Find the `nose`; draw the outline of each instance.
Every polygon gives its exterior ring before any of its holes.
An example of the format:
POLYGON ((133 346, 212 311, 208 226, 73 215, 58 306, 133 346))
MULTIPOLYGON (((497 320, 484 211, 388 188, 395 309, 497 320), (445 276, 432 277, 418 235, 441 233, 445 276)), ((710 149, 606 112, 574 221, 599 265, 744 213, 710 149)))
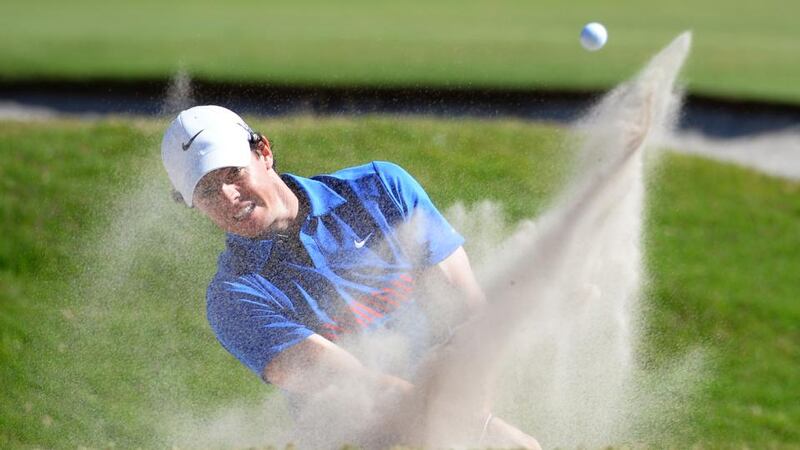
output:
POLYGON ((232 204, 240 197, 239 191, 236 185, 232 184, 223 184, 221 189, 223 198, 232 204))

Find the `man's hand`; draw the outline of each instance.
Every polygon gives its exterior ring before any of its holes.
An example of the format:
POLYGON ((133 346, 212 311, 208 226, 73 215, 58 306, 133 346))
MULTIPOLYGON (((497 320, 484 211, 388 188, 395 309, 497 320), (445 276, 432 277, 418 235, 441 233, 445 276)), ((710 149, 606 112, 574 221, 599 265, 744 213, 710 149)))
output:
POLYGON ((513 426, 500 419, 495 417, 489 422, 484 440, 480 443, 482 447, 503 448, 520 448, 536 450, 541 450, 541 447, 536 439, 513 426))

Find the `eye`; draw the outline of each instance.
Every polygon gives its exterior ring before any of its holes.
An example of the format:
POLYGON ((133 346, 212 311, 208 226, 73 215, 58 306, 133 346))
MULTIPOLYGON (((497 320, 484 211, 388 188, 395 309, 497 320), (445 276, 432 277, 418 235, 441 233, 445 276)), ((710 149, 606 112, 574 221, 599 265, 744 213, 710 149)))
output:
POLYGON ((211 184, 210 183, 205 186, 201 188, 200 193, 201 196, 205 198, 209 198, 215 194, 217 190, 217 188, 211 184))
POLYGON ((233 167, 225 174, 224 181, 227 183, 231 183, 236 181, 242 178, 246 172, 246 167, 233 167))

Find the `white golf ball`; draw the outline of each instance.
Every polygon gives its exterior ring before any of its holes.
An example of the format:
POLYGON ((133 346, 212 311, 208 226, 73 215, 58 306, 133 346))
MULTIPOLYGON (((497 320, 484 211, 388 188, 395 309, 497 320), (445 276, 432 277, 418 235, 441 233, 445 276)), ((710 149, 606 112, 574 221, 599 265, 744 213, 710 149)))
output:
POLYGON ((608 38, 608 34, 606 29, 601 23, 593 22, 585 25, 581 31, 580 38, 581 45, 587 50, 594 51, 598 50, 604 46, 608 38))

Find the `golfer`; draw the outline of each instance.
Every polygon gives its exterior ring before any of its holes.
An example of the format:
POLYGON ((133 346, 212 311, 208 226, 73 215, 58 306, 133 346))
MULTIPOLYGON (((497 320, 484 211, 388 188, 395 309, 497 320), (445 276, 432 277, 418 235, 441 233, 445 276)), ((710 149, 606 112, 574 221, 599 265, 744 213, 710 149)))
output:
MULTIPOLYGON (((442 216, 418 182, 399 166, 385 162, 375 162, 309 178, 278 172, 269 139, 253 130, 235 113, 219 106, 199 106, 181 112, 169 126, 162 141, 162 159, 178 200, 200 211, 226 233, 226 246, 219 258, 217 271, 207 290, 207 319, 222 346, 262 379, 281 388, 296 405, 333 386, 362 385, 375 395, 393 399, 413 395, 413 385, 406 380, 413 375, 413 367, 432 343, 418 286, 430 277, 439 278, 457 292, 466 313, 480 310, 485 302, 462 245, 464 240, 442 216), (372 367, 347 348, 349 342, 376 340, 390 331, 409 336, 408 344, 401 346, 406 356, 398 370, 372 367)), ((474 425, 479 433, 507 436, 512 446, 538 447, 535 440, 490 415, 480 416, 474 425)))

